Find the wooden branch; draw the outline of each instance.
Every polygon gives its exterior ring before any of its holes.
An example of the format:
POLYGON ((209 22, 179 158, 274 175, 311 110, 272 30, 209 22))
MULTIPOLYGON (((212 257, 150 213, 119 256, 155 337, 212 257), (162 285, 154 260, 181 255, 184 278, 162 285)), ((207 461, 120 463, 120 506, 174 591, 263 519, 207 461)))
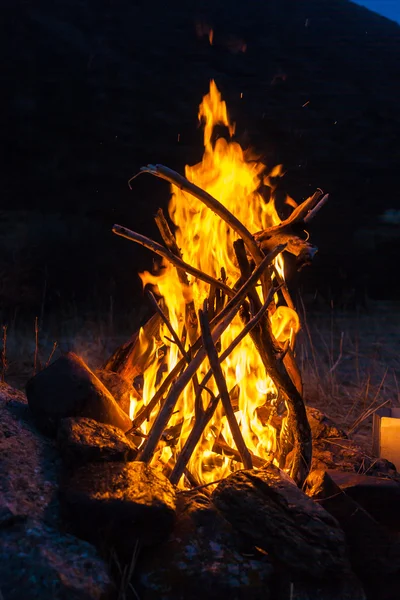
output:
POLYGON ((151 250, 157 254, 163 257, 177 267, 189 273, 195 277, 209 284, 213 284, 222 289, 231 298, 234 294, 233 290, 228 286, 220 281, 192 266, 183 261, 177 257, 170 251, 160 244, 136 232, 134 232, 123 226, 116 224, 115 223, 112 229, 113 233, 137 243, 151 250))
POLYGON ((158 334, 161 322, 160 316, 155 313, 146 323, 142 329, 141 339, 147 341, 147 347, 144 351, 140 343, 140 330, 134 333, 132 337, 127 342, 117 349, 105 363, 102 368, 109 371, 117 373, 122 377, 132 383, 135 377, 143 373, 146 367, 153 350, 152 341, 158 334))
MULTIPOLYGON (((170 479, 172 483, 177 484, 197 445, 203 433, 214 413, 220 400, 220 396, 214 396, 201 417, 195 420, 195 423, 177 459, 173 470, 170 479)), ((269 297, 260 310, 246 325, 240 334, 231 343, 223 353, 218 357, 221 364, 242 340, 258 323, 265 313, 272 299, 273 295, 276 290, 271 290, 269 297)), ((205 387, 212 375, 212 370, 210 369, 205 376, 200 384, 200 387, 205 387)))
MULTIPOLYGON (((213 446, 213 451, 220 454, 227 456, 231 455, 237 462, 242 462, 239 452, 233 448, 230 447, 225 441, 218 437, 213 446)), ((251 456, 254 467, 259 468, 265 467, 268 463, 268 461, 263 459, 249 451, 251 456)))
MULTIPOLYGON (((199 338, 191 350, 194 351, 200 348, 186 369, 172 386, 164 403, 154 423, 150 434, 146 444, 143 449, 140 460, 146 462, 150 461, 163 432, 171 416, 176 403, 180 395, 195 373, 203 361, 206 355, 205 349, 201 345, 201 339, 199 338)), ((237 292, 224 308, 213 320, 210 324, 212 326, 216 325, 212 333, 214 343, 217 341, 233 319, 248 292, 255 284, 259 279, 263 272, 279 253, 283 251, 284 247, 280 246, 264 258, 245 283, 237 292)), ((141 412, 141 423, 149 416, 156 405, 161 399, 160 389, 141 412)), ((184 365, 184 359, 177 363, 173 371, 175 372, 174 378, 184 365)), ((137 427, 137 422, 139 419, 134 418, 133 426, 137 427)), ((167 378, 171 378, 172 371, 167 378)), ((165 380, 162 386, 164 389, 165 380)))
POLYGON ((147 294, 153 307, 160 316, 160 317, 167 327, 170 332, 172 336, 173 340, 178 347, 182 355, 189 364, 190 361, 190 357, 183 346, 181 341, 179 337, 173 328, 171 322, 162 310, 157 301, 154 295, 151 291, 148 291, 147 294))
MULTIPOLYGON (((293 455, 290 474, 300 488, 303 484, 310 469, 312 454, 312 443, 311 432, 306 413, 303 399, 286 368, 287 355, 283 361, 279 360, 280 354, 275 342, 271 329, 271 324, 269 318, 265 318, 252 330, 250 334, 262 361, 267 374, 271 377, 277 390, 285 400, 288 410, 289 427, 293 433, 294 440, 293 455)), ((257 308, 261 302, 254 289, 249 291, 249 297, 257 308)), ((234 244, 235 252, 239 246, 234 244)))
POLYGON ((256 233, 254 237, 257 242, 261 242, 277 236, 285 234, 294 236, 293 227, 297 224, 301 224, 318 204, 323 193, 319 188, 311 197, 306 200, 295 209, 288 218, 277 225, 256 233))
POLYGON ((304 218, 304 222, 307 223, 312 220, 322 207, 328 202, 329 198, 329 194, 326 194, 316 205, 304 218))
MULTIPOLYGON (((182 260, 182 255, 175 238, 171 231, 167 221, 161 208, 157 212, 155 220, 161 235, 168 249, 177 257, 182 260)), ((186 302, 185 315, 185 322, 190 344, 193 345, 198 336, 198 321, 193 299, 191 298, 186 302)), ((178 277, 184 289, 184 295, 187 296, 189 289, 191 293, 189 281, 185 270, 177 267, 178 277)))
POLYGON ((287 306, 293 310, 295 310, 295 307, 290 295, 286 282, 280 274, 278 270, 275 266, 276 265, 272 265, 272 270, 274 274, 276 280, 278 284, 281 288, 282 290, 282 294, 287 305, 287 306))
MULTIPOLYGON (((205 348, 201 347, 191 362, 172 386, 160 411, 153 425, 147 441, 142 450, 139 459, 144 462, 148 463, 152 457, 164 430, 169 422, 176 404, 181 394, 206 357, 206 353, 205 348)), ((234 306, 228 314, 217 326, 213 332, 213 337, 215 342, 220 337, 233 319, 239 309, 239 304, 234 306)))
POLYGON ((178 173, 162 165, 149 165, 141 168, 141 172, 148 173, 163 179, 194 196, 202 202, 230 226, 244 241, 249 252, 257 264, 261 262, 263 255, 253 236, 241 222, 221 203, 196 185, 190 182, 184 177, 178 173))
POLYGON ((251 456, 243 438, 239 425, 237 421, 232 407, 226 382, 221 367, 216 349, 212 338, 210 326, 205 313, 201 309, 199 312, 199 318, 202 334, 204 348, 205 348, 217 387, 221 397, 221 401, 223 405, 230 429, 236 446, 241 458, 241 461, 246 469, 252 469, 253 465, 251 456))

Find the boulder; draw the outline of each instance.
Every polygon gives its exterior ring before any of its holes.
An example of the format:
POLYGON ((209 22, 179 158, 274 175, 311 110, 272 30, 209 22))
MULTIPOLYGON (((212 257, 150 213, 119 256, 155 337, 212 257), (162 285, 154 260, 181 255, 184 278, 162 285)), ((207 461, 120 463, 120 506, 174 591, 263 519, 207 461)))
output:
POLYGON ((123 431, 127 431, 131 426, 131 421, 128 416, 118 405, 109 391, 86 365, 82 359, 73 353, 66 353, 27 382, 26 390, 29 406, 37 421, 38 426, 42 426, 46 433, 55 434, 60 419, 67 417, 86 417, 118 427, 123 431))
POLYGON ((289 592, 286 598, 293 600, 367 600, 366 594, 357 578, 354 575, 350 574, 343 578, 330 578, 322 582, 309 579, 295 580, 289 588, 289 592))
POLYGON ((41 435, 36 428, 24 394, 2 384, 0 388, 0 512, 11 512, 17 518, 24 518, 28 516, 38 520, 56 521, 58 517, 58 497, 57 499, 59 457, 53 441, 41 435))
POLYGON ((110 600, 115 597, 115 589, 110 577, 108 565, 98 555, 96 549, 88 543, 66 534, 57 531, 42 523, 30 519, 25 522, 16 523, 12 521, 0 523, 0 577, 1 597, 7 600, 75 600, 110 600))
POLYGON ((307 494, 338 520, 345 534, 348 547, 350 560, 354 571, 360 578, 367 592, 380 585, 384 594, 387 578, 397 578, 400 585, 400 540, 383 527, 365 510, 337 485, 326 471, 321 470, 310 472, 305 487, 307 494))
POLYGON ((272 600, 269 590, 274 570, 267 555, 261 553, 250 545, 244 544, 240 537, 213 504, 210 498, 199 492, 179 494, 176 523, 168 539, 162 545, 143 551, 137 565, 134 586, 142 600, 189 600, 196 600, 229 598, 233 600, 272 600))
POLYGON ((142 462, 123 463, 119 462, 105 462, 101 463, 89 463, 70 473, 65 474, 60 491, 61 508, 74 533, 95 543, 108 545, 117 549, 122 555, 130 558, 138 542, 145 545, 158 543, 167 537, 172 528, 175 514, 175 490, 166 477, 160 472, 142 462))
POLYGON ((80 418, 68 418, 60 420, 57 436, 57 444, 62 458, 65 465, 70 466, 80 466, 88 462, 111 461, 127 462, 135 460, 138 450, 132 441, 125 436, 121 429, 114 426, 98 422, 92 419, 82 417, 80 418))
POLYGON ((0 383, 0 596, 6 600, 86 600, 98 599, 105 600, 114 596, 108 566, 100 558, 95 547, 59 530, 60 520, 58 497, 58 485, 60 461, 53 440, 42 436, 36 427, 24 394, 0 383))
POLYGON ((346 495, 354 500, 373 516, 376 521, 388 527, 393 531, 400 532, 400 514, 399 510, 400 502, 400 478, 385 478, 360 474, 330 470, 328 472, 334 481, 346 495))
POLYGON ((309 575, 311 564, 313 578, 323 578, 330 574, 335 575, 348 573, 350 569, 343 532, 335 519, 321 507, 305 495, 283 471, 271 465, 259 471, 248 470, 237 471, 219 483, 212 495, 213 502, 231 524, 258 547, 267 552, 276 560, 287 568, 289 574, 309 575))

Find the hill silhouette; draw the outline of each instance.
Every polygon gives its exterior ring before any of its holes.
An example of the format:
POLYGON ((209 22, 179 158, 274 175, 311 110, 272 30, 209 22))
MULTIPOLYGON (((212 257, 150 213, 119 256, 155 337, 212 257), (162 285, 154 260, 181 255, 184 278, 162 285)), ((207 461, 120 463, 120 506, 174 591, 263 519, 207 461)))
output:
POLYGON ((310 233, 321 250, 315 268, 303 277, 308 286, 339 287, 357 273, 358 281, 386 295, 398 292, 393 285, 384 286, 394 267, 393 244, 397 234, 396 228, 377 229, 374 224, 385 209, 399 209, 398 172, 400 161, 400 26, 347 0, 230 0, 159 1, 123 0, 8 0, 1 2, 5 33, 1 38, 1 101, 3 156, 1 232, 4 257, 14 256, 11 268, 5 257, 0 270, 11 280, 26 258, 29 264, 26 304, 39 298, 45 268, 50 287, 60 295, 86 299, 88 286, 108 296, 113 285, 131 301, 140 287, 131 273, 150 265, 151 256, 111 236, 110 229, 115 220, 149 235, 155 235, 152 219, 155 210, 168 202, 168 187, 144 177, 136 181, 131 193, 126 180, 147 162, 161 162, 181 172, 185 163, 197 163, 202 153, 202 139, 197 120, 197 108, 213 77, 221 90, 242 143, 253 148, 269 167, 281 162, 287 173, 281 185, 299 200, 319 186, 330 193, 330 203, 315 221, 310 233), (206 33, 212 27, 214 33, 212 46, 206 33))

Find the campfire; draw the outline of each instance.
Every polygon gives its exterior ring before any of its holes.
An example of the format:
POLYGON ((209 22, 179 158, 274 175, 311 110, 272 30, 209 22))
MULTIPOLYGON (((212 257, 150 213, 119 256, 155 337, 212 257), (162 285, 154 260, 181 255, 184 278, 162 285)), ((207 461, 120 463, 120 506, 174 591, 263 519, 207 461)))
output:
POLYGON ((1 528, 0 597, 60 598, 202 600, 205 594, 210 599, 258 600, 264 598, 391 599, 398 596, 400 476, 391 462, 365 453, 344 430, 316 408, 304 405, 301 376, 296 363, 296 337, 301 325, 285 277, 310 262, 316 250, 308 240, 308 223, 327 200, 320 190, 298 206, 290 197, 283 208, 276 204, 275 179, 283 173, 279 166, 270 173, 234 141, 234 128, 214 81, 198 112, 204 126, 204 155, 201 164, 186 168, 185 178, 167 167, 149 165, 141 170, 170 182, 172 193, 168 216, 159 210, 156 217, 162 244, 117 224, 113 232, 148 248, 160 257, 152 273, 140 274, 154 315, 95 372, 77 354, 66 351, 27 381, 26 396, 3 383, 0 387, 0 524, 1 528), (216 138, 216 126, 224 126, 228 135, 216 138))
POLYGON ((302 485, 309 471, 312 450, 310 430, 303 401, 301 377, 295 359, 295 345, 300 323, 285 280, 285 253, 294 254, 297 270, 310 262, 316 250, 308 241, 306 226, 327 200, 320 189, 298 206, 290 197, 286 202, 293 210, 285 220, 280 219, 276 205, 274 180, 283 173, 280 166, 267 173, 265 165, 252 159, 233 138, 235 130, 215 82, 211 80, 209 92, 199 106, 199 117, 204 127, 204 154, 201 163, 186 169, 184 177, 162 165, 149 165, 140 170, 170 182, 172 193, 168 211, 171 225, 160 208, 155 219, 164 245, 119 225, 114 225, 113 232, 151 250, 161 258, 154 271, 139 274, 156 313, 127 344, 117 350, 107 363, 106 368, 134 382, 135 393, 131 397, 130 414, 133 434, 139 443, 139 460, 162 469, 172 483, 185 487, 193 487, 218 481, 237 469, 258 467, 271 462, 286 470, 298 485, 302 485), (228 136, 215 138, 215 126, 225 126, 228 136))

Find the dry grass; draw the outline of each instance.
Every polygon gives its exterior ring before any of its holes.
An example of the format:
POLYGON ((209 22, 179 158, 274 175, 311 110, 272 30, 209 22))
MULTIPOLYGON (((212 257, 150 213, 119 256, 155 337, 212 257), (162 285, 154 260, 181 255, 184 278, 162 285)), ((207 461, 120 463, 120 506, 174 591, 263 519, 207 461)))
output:
POLYGON ((306 314, 303 309, 303 330, 299 337, 297 355, 303 375, 306 402, 320 409, 342 425, 366 450, 370 450, 372 415, 380 406, 400 406, 400 394, 398 382, 400 377, 400 303, 388 303, 380 302, 371 305, 368 313, 359 313, 347 311, 315 312, 306 314))
MULTIPOLYGON (((297 358, 304 377, 305 402, 320 409, 353 434, 356 440, 363 445, 366 451, 370 450, 372 412, 382 405, 400 406, 400 303, 379 303, 372 305, 369 313, 359 314, 353 311, 318 311, 308 312, 301 308, 303 328, 298 338, 297 358)), ((70 350, 79 353, 91 368, 97 368, 138 326, 143 316, 141 312, 133 314, 116 324, 112 314, 91 313, 84 315, 74 309, 61 320, 55 317, 46 317, 38 332, 38 347, 35 342, 35 320, 28 324, 16 321, 7 324, 7 370, 5 378, 9 384, 21 389, 34 371, 35 356, 39 366, 44 366, 51 359, 57 358, 62 351, 70 350)))

